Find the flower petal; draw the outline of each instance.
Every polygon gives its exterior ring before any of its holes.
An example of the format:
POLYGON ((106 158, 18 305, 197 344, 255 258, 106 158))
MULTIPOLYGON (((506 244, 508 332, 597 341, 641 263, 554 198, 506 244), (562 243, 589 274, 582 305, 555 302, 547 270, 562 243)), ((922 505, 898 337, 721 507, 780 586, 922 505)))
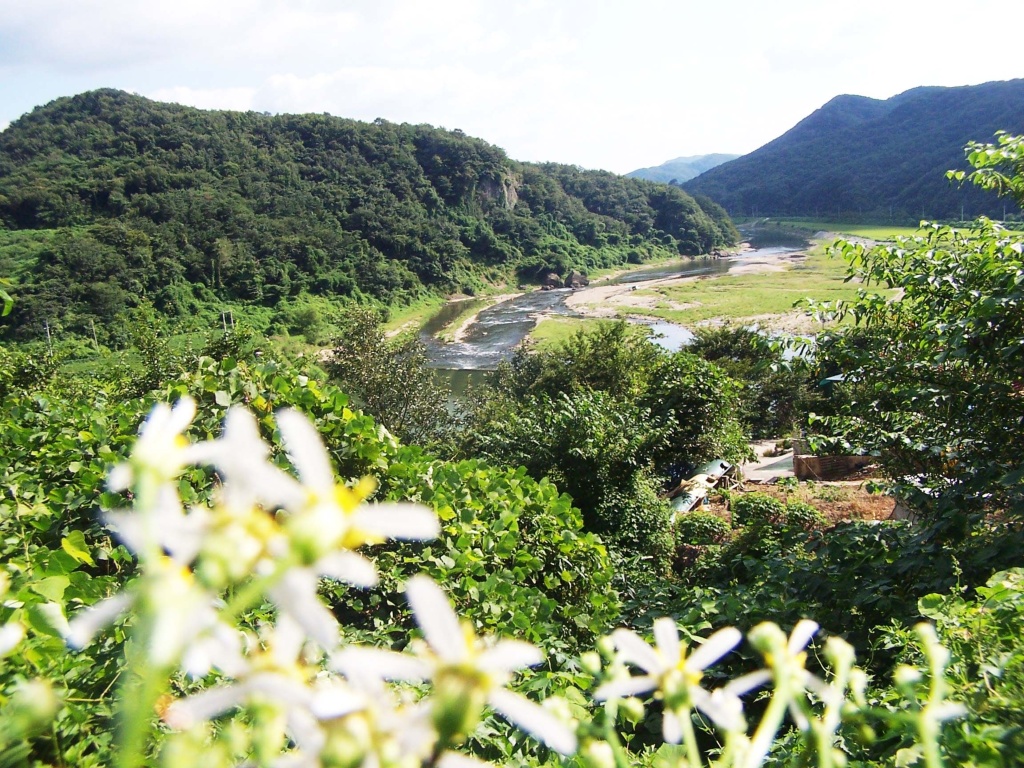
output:
POLYGON ((577 739, 572 729, 547 710, 522 696, 502 688, 494 688, 488 696, 489 704, 511 722, 529 733, 552 749, 564 755, 575 753, 577 746, 577 739))
POLYGON ((667 708, 663 714, 662 726, 664 739, 667 743, 676 744, 680 743, 682 739, 682 727, 678 714, 667 708))
POLYGON ((339 634, 339 626, 335 618, 319 599, 317 594, 318 578, 310 569, 294 568, 285 573, 279 582, 268 590, 268 594, 280 611, 289 615, 305 630, 307 634, 325 649, 331 649, 337 645, 339 634))
POLYGON ((185 730, 200 722, 210 720, 242 703, 248 694, 247 686, 243 683, 238 683, 211 688, 175 701, 163 712, 163 720, 174 729, 185 730))
POLYGON ((352 646, 332 656, 331 668, 350 678, 360 679, 365 675, 371 675, 384 680, 418 682, 428 679, 430 675, 430 668, 416 657, 383 649, 352 646))
POLYGON ((653 632, 657 649, 663 658, 663 664, 674 666, 678 663, 682 653, 682 649, 678 634, 678 629, 674 620, 668 617, 662 617, 655 620, 653 624, 653 632))
POLYGON ((353 526, 361 530, 376 534, 385 539, 420 540, 428 540, 436 538, 441 531, 436 513, 424 506, 411 503, 389 503, 387 504, 368 504, 360 508, 353 517, 353 526))
POLYGON ((69 622, 67 633, 64 639, 69 646, 79 650, 89 644, 97 632, 114 621, 131 606, 134 600, 134 596, 124 593, 119 593, 111 597, 104 599, 80 612, 76 617, 69 622))
POLYGON ((417 575, 407 581, 405 589, 408 600, 413 610, 417 623, 423 632, 428 643, 435 653, 449 663, 463 661, 469 654, 469 648, 458 619, 451 606, 446 595, 434 581, 425 575, 417 575))
POLYGON ((439 759, 436 764, 438 768, 494 768, 493 764, 486 762, 465 754, 456 752, 446 751, 439 759))
POLYGON ((612 633, 611 638, 619 652, 620 659, 626 663, 631 663, 652 674, 658 674, 664 670, 665 666, 664 662, 652 648, 631 630, 620 628, 612 633))
POLYGON ((354 552, 346 551, 329 553, 321 558, 315 564, 317 572, 321 575, 359 587, 368 588, 376 585, 378 580, 377 572, 373 563, 365 557, 354 552))
POLYGON ((276 420, 284 441, 289 458, 296 469, 303 484, 320 493, 333 492, 335 481, 333 470, 319 433, 304 414, 292 409, 286 409, 276 413, 276 420))
POLYGON ((761 670, 755 672, 749 673, 733 680, 728 683, 722 688, 723 694, 738 697, 743 695, 763 685, 771 680, 772 676, 770 672, 766 670, 761 670))
POLYGON ((685 664, 686 669, 692 671, 698 671, 706 669, 734 649, 742 639, 742 633, 734 627, 726 627, 714 633, 690 654, 685 664))
POLYGON ((0 657, 6 656, 9 653, 21 642, 25 635, 25 627, 19 623, 12 623, 0 627, 0 657))
POLYGON ((818 630, 819 626, 816 622, 808 619, 802 619, 794 628, 790 636, 787 648, 790 654, 795 654, 802 650, 806 647, 814 633, 818 630))
POLYGON ((636 676, 620 680, 608 682, 600 686, 594 693, 594 699, 599 701, 620 698, 624 698, 655 690, 659 684, 656 678, 649 676, 636 676))
POLYGON ((735 695, 731 695, 720 689, 710 693, 698 687, 693 687, 690 692, 693 704, 720 728, 729 731, 745 730, 745 721, 742 701, 735 695))
POLYGON ((527 642, 515 640, 501 640, 493 647, 481 654, 478 660, 478 667, 487 671, 498 671, 509 672, 539 664, 544 660, 543 652, 535 646, 527 642))

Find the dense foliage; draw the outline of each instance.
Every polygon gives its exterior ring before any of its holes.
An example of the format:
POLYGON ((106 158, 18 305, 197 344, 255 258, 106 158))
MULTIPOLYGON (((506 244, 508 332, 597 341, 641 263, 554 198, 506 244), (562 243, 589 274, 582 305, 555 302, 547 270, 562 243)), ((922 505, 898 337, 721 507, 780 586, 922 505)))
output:
POLYGON ((524 466, 537 477, 548 476, 571 495, 583 513, 587 527, 628 551, 653 557, 657 569, 665 568, 672 551, 668 504, 658 495, 667 479, 712 459, 734 460, 746 454, 746 442, 735 416, 736 386, 721 370, 684 351, 669 355, 625 324, 620 322, 581 332, 550 351, 522 352, 502 367, 481 393, 469 421, 463 451, 503 464, 524 466))
POLYGON ((282 115, 205 111, 152 101, 111 89, 57 100, 20 118, 0 135, 0 226, 0 272, 16 279, 17 306, 5 332, 22 338, 43 336, 46 326, 105 337, 115 316, 146 296, 161 313, 184 317, 228 299, 272 306, 304 292, 355 301, 378 300, 385 305, 405 302, 427 291, 472 293, 486 282, 539 279, 550 272, 586 271, 661 255, 706 253, 735 239, 733 227, 720 210, 705 211, 685 193, 662 185, 556 165, 539 166, 512 162, 501 149, 459 132, 378 120, 370 124, 323 115, 282 115))
POLYGON ((817 379, 807 367, 786 359, 782 349, 754 328, 726 325, 697 328, 688 350, 713 363, 742 385, 739 396, 739 416, 749 435, 755 439, 769 439, 791 435, 803 427, 807 413, 820 410, 821 394, 817 379))
MULTIPOLYGON (((997 130, 1024 131, 1024 79, 953 88, 919 87, 882 101, 853 95, 837 96, 783 135, 750 154, 709 171, 683 185, 689 193, 707 195, 723 205, 734 216, 797 215, 828 219, 862 217, 869 219, 916 222, 925 218, 1002 217, 1004 204, 975 190, 959 190, 942 180, 949 168, 964 168, 962 148, 971 138, 992 136, 997 130)), ((1009 204, 1007 213, 1019 212, 1017 206, 1009 204)))
MULTIPOLYGON (((871 248, 849 243, 838 243, 837 250, 850 261, 850 274, 865 284, 859 301, 817 307, 824 316, 854 318, 856 329, 822 336, 817 345, 823 372, 840 373, 847 401, 839 415, 823 420, 821 427, 833 444, 874 452, 912 507, 960 532, 972 521, 993 513, 1008 513, 1018 520, 1024 507, 1024 468, 1018 447, 1024 437, 1024 355, 1024 248, 1020 235, 982 218, 968 230, 928 224, 918 235, 871 248), (875 287, 900 289, 901 299, 892 302, 874 292, 875 287)), ((1009 176, 1019 180, 1022 143, 1008 141, 990 148, 969 148, 972 159, 987 169, 989 160, 1009 168, 1009 176)), ((995 177, 985 173, 975 178, 988 183, 995 177)))

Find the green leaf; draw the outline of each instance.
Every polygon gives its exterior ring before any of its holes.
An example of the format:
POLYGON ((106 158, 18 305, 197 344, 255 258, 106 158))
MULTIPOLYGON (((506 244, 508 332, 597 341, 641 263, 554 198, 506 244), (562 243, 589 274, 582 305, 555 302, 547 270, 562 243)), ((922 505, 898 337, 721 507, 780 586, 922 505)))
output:
POLYGON ((64 551, 80 563, 91 565, 95 565, 88 548, 84 534, 81 530, 74 530, 66 537, 62 538, 61 546, 64 551))
POLYGON ((28 606, 25 612, 26 621, 29 627, 40 634, 59 638, 66 636, 68 624, 62 608, 59 604, 52 602, 33 604, 28 606))
POLYGON ((40 595, 52 601, 60 601, 63 596, 65 589, 70 585, 70 580, 65 576, 52 576, 43 579, 30 585, 30 589, 40 595))
POLYGON ((231 405, 231 398, 229 393, 223 390, 217 390, 214 397, 216 404, 226 408, 231 405))

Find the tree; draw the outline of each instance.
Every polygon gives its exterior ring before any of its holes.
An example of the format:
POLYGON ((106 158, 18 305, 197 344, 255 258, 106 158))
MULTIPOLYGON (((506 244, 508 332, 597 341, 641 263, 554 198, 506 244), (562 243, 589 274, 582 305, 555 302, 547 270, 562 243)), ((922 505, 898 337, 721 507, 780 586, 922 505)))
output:
POLYGON ((439 446, 447 440, 455 420, 448 409, 450 394, 436 379, 432 370, 428 368, 425 351, 421 343, 413 336, 387 339, 377 314, 371 310, 353 310, 346 318, 343 331, 326 359, 326 367, 331 377, 368 414, 407 444, 439 446))
MULTIPOLYGON (((968 230, 924 223, 918 235, 871 247, 844 241, 833 248, 850 262, 849 278, 862 280, 865 286, 855 302, 818 306, 816 311, 834 319, 853 318, 857 328, 823 336, 817 345, 822 364, 843 373, 849 401, 838 416, 823 420, 834 440, 878 453, 890 478, 926 513, 958 530, 976 518, 998 512, 1022 515, 1024 409, 1024 237, 982 217, 968 230), (873 288, 899 289, 899 300, 888 300, 873 288)), ((969 176, 976 184, 1022 200, 1024 189, 1024 141, 1004 134, 996 145, 969 144, 967 157, 977 170, 969 176)))

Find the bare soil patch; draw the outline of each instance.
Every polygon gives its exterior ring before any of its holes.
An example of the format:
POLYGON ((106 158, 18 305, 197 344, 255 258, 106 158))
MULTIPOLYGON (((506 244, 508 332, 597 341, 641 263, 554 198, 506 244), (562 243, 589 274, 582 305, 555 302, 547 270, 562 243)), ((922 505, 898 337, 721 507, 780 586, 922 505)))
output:
MULTIPOLYGON (((859 479, 850 481, 822 482, 802 482, 798 484, 784 483, 765 485, 746 484, 742 489, 733 490, 732 495, 745 492, 760 492, 774 497, 785 503, 800 501, 807 503, 819 510, 833 523, 851 520, 885 520, 889 518, 896 503, 892 497, 876 493, 870 493, 867 489, 867 480, 859 479)), ((710 508, 712 512, 728 520, 727 504, 719 496, 713 496, 710 508)))

